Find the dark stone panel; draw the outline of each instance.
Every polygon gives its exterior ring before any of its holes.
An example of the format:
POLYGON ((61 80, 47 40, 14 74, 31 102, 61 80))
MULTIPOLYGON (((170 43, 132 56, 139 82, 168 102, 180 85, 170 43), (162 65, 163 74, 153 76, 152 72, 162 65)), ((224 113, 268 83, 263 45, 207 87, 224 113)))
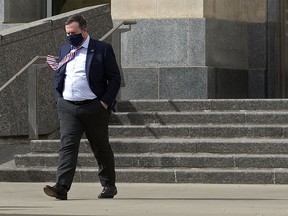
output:
POLYGON ((247 24, 240 22, 234 22, 222 20, 212 19, 206 19, 206 65, 210 67, 223 68, 248 68, 248 45, 247 24))
POLYGON ((267 37, 266 30, 266 24, 264 23, 249 23, 247 24, 248 32, 248 63, 249 68, 266 68, 266 59, 267 55, 266 50, 267 37))
POLYGON ((280 5, 280 1, 270 0, 268 0, 268 21, 271 22, 278 22, 279 20, 279 13, 280 5))
POLYGON ((215 68, 216 84, 216 98, 219 99, 231 99, 248 98, 249 96, 249 88, 248 84, 249 80, 248 71, 244 70, 221 69, 217 68, 216 70, 215 68))
POLYGON ((265 70, 249 70, 248 75, 249 73, 249 98, 265 98, 265 70))
POLYGON ((267 50, 268 54, 267 66, 266 81, 265 85, 266 87, 266 97, 271 98, 275 98, 280 96, 281 94, 279 91, 279 85, 278 81, 279 77, 279 73, 280 61, 279 62, 280 56, 280 47, 279 45, 280 41, 279 37, 280 33, 279 32, 278 23, 268 23, 268 46, 267 50))
POLYGON ((267 65, 268 65, 266 77, 267 81, 266 82, 266 97, 271 98, 279 97, 280 95, 278 91, 279 88, 277 82, 279 70, 279 63, 280 55, 279 57, 281 47, 280 46, 280 35, 279 20, 280 18, 279 14, 280 8, 280 1, 270 0, 267 1, 268 5, 268 13, 267 17, 268 21, 267 30, 268 43, 267 52, 267 65))

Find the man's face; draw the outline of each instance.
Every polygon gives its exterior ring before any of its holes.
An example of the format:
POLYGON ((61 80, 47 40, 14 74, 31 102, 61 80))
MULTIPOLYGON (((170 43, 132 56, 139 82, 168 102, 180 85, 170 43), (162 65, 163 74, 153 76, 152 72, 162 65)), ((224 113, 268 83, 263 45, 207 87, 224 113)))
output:
POLYGON ((88 34, 87 30, 86 28, 82 29, 79 27, 79 23, 77 22, 73 22, 67 25, 65 25, 65 28, 67 36, 70 35, 79 34, 81 33, 84 39, 85 38, 86 38, 88 34))

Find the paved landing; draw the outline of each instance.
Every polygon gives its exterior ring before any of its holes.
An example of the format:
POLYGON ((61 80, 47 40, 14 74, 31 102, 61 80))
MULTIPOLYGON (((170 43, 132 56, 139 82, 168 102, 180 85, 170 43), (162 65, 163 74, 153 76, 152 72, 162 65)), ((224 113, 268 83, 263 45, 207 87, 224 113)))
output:
POLYGON ((169 215, 178 216, 204 215, 223 216, 254 215, 280 216, 288 215, 288 185, 217 185, 195 184, 131 184, 123 183, 117 184, 119 193, 114 199, 106 200, 101 200, 96 197, 102 189, 98 183, 74 183, 72 187, 67 201, 60 201, 49 197, 44 194, 42 188, 47 183, 6 183, 2 182, 0 185, 0 215, 80 215, 109 216, 142 216, 147 215, 152 216, 165 216, 169 215))

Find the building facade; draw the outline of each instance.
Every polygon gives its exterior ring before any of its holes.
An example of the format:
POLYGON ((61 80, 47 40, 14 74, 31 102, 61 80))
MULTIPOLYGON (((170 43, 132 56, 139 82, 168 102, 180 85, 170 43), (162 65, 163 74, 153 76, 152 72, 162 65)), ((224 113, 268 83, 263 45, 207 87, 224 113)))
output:
MULTIPOLYGON (((122 61, 123 66, 133 69, 127 72, 129 77, 140 76, 144 79, 151 79, 149 89, 155 88, 152 92, 158 91, 158 95, 150 96, 156 98, 265 98, 286 97, 287 88, 285 79, 286 73, 284 51, 285 38, 283 34, 286 22, 280 17, 286 17, 284 8, 288 1, 283 0, 257 0, 253 1, 243 0, 180 0, 176 1, 170 0, 150 0, 146 1, 118 0, 112 2, 112 14, 114 19, 137 19, 138 23, 133 33, 124 38, 123 51, 127 53, 122 61), (150 66, 147 76, 143 78, 144 70, 150 66), (139 74, 135 74, 133 68, 140 68, 139 74), (132 54, 127 52, 132 49, 132 54), (156 83, 152 86, 153 79, 156 83), (150 71, 154 68, 154 74, 150 71), (154 75, 154 79, 150 78, 154 75)), ((127 91, 131 93, 127 98, 140 98, 144 95, 135 95, 139 86, 143 85, 143 90, 148 87, 139 81, 135 88, 127 91)), ((128 80, 132 82, 134 78, 128 80)))
POLYGON ((0 0, 0 20, 2 24, 0 30, 6 28, 86 6, 107 3, 111 5, 112 16, 115 23, 125 19, 136 19, 138 24, 132 28, 131 32, 122 34, 122 63, 125 85, 121 91, 123 99, 164 99, 183 98, 187 99, 228 98, 276 98, 288 96, 288 64, 286 63, 288 48, 286 36, 286 16, 287 0, 176 0, 45 0, 0 0))

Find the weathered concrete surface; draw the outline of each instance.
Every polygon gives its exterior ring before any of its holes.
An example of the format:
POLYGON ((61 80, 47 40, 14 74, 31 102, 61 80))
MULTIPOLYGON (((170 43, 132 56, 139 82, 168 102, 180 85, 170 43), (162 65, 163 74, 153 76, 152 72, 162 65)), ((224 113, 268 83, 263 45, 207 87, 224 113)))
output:
POLYGON ((86 183, 74 184, 68 196, 68 201, 56 201, 56 199, 48 197, 44 194, 42 189, 45 183, 0 183, 0 215, 78 215, 125 216, 129 215, 138 216, 150 215, 165 216, 170 215, 189 216, 193 215, 204 216, 210 215, 217 216, 254 216, 258 215, 269 216, 282 216, 288 214, 287 196, 288 186, 282 185, 216 185, 194 184, 118 184, 118 195, 112 200, 101 200, 96 197, 101 190, 100 184, 86 183))

